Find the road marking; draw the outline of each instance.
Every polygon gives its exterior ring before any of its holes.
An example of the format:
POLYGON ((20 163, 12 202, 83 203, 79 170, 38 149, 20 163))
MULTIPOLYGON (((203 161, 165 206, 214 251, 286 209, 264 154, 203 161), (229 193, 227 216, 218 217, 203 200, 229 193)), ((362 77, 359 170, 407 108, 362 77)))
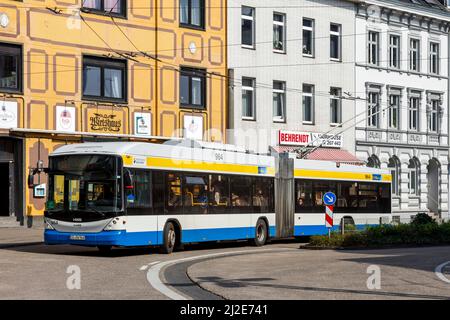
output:
POLYGON ((155 261, 157 262, 153 262, 143 266, 138 270, 143 271, 144 271, 148 269, 150 265, 151 266, 154 265, 160 262, 161 261, 155 261))
POLYGON ((448 265, 450 265, 450 261, 448 261, 436 267, 435 272, 436 276, 441 280, 445 282, 450 284, 450 279, 447 278, 442 272, 444 268, 448 265))
MULTIPOLYGON (((147 275, 147 280, 152 287, 169 298, 173 300, 188 300, 189 298, 184 296, 173 290, 163 283, 160 277, 161 270, 165 267, 171 265, 189 261, 202 260, 200 259, 219 257, 223 256, 240 254, 249 253, 266 252, 275 251, 279 251, 279 249, 261 249, 257 250, 247 250, 219 253, 202 255, 198 256, 167 261, 160 263, 155 264, 148 270, 147 275)), ((297 249, 291 249, 294 250, 299 250, 297 249)))

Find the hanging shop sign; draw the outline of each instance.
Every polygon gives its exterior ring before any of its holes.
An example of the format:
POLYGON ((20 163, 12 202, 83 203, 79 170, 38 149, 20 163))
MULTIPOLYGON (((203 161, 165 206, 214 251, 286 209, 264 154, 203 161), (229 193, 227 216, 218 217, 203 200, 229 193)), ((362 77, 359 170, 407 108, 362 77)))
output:
POLYGON ((123 112, 115 112, 106 110, 98 109, 89 109, 88 112, 88 122, 87 124, 89 132, 102 133, 108 133, 117 134, 122 133, 123 129, 124 117, 123 112))
POLYGON ((16 102, 7 101, 4 101, 0 102, 0 128, 5 129, 10 129, 17 128, 18 126, 18 103, 16 102))
POLYGON ((184 129, 185 133, 184 135, 186 139, 198 140, 202 140, 203 138, 203 117, 199 116, 184 115, 184 129))
POLYGON ((312 141, 314 146, 319 146, 327 148, 336 148, 341 149, 343 146, 343 136, 344 135, 340 134, 341 135, 331 134, 311 133, 312 141))
POLYGON ((56 106, 56 129, 57 131, 68 132, 75 132, 76 130, 76 111, 75 107, 60 106, 56 106))
POLYGON ((302 132, 288 131, 280 130, 279 133, 279 145, 288 146, 305 146, 309 144, 311 140, 311 134, 307 132, 302 132))
POLYGON ((134 134, 137 136, 151 136, 151 130, 152 126, 151 119, 151 114, 149 113, 134 113, 134 134))
POLYGON ((327 134, 319 133, 303 132, 291 131, 279 130, 279 146, 319 146, 327 148, 343 148, 343 135, 327 134))

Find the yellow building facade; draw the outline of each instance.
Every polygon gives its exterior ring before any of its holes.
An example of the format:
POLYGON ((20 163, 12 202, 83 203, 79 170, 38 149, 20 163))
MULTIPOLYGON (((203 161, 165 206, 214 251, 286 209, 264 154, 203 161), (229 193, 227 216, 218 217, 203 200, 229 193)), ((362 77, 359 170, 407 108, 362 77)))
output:
POLYGON ((47 167, 49 154, 58 147, 68 143, 111 140, 163 141, 175 136, 210 141, 225 142, 227 76, 226 35, 226 0, 26 0, 20 1, 0 0, 0 201, 8 203, 8 208, 1 208, 0 214, 21 217, 42 216, 45 207, 46 175, 40 168, 47 167), (27 181, 28 173, 35 172, 33 181, 27 181))

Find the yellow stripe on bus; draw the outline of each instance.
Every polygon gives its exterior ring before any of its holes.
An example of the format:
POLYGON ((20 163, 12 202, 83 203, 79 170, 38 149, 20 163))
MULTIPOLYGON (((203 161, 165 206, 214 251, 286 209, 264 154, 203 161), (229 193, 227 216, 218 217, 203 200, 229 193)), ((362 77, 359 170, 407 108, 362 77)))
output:
MULTIPOLYGON (((264 175, 258 171, 260 167, 256 166, 236 164, 229 164, 219 163, 205 162, 190 160, 183 160, 162 158, 150 157, 147 160, 147 166, 151 167, 166 168, 203 171, 223 172, 236 173, 258 175, 264 175)), ((265 175, 274 175, 276 169, 269 167, 265 167, 267 171, 266 171, 265 175)))
MULTIPOLYGON (((352 180, 373 181, 377 181, 373 178, 373 174, 369 173, 342 172, 325 171, 297 169, 293 172, 296 178, 308 178, 346 180, 352 180)), ((381 175, 382 181, 387 182, 392 182, 392 176, 388 174, 381 175)))

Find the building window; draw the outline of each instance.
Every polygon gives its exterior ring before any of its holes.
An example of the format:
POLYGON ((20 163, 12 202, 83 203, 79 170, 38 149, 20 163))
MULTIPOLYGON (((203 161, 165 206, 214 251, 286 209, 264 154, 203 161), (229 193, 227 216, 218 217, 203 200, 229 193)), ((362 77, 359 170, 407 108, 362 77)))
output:
POLYGON ((409 70, 419 72, 420 70, 420 40, 411 38, 409 42, 410 47, 409 48, 409 70))
POLYGON ((303 18, 303 55, 306 56, 312 57, 314 54, 314 20, 306 18, 303 18))
POLYGON ((126 90, 127 86, 126 71, 126 62, 121 60, 92 57, 83 57, 83 98, 98 100, 119 101, 124 101, 127 99, 126 90))
POLYGON ((241 18, 242 46, 252 48, 254 48, 255 44, 255 9, 250 7, 242 6, 241 18))
POLYGON ((392 177, 392 194, 395 195, 399 196, 400 194, 399 182, 400 180, 400 162, 397 157, 393 157, 389 159, 388 167, 390 170, 392 177))
POLYGON ((408 168, 408 186, 409 194, 412 195, 419 195, 420 193, 420 164, 417 158, 414 158, 410 160, 408 168))
POLYGON ((419 119, 420 101, 420 97, 413 96, 415 97, 409 97, 408 113, 409 121, 408 119, 409 126, 408 124, 408 129, 412 131, 418 131, 419 129, 419 119))
POLYGON ((368 63, 372 65, 379 65, 379 32, 371 31, 369 31, 368 36, 368 63))
POLYGON ((286 97, 285 82, 275 81, 273 83, 273 120, 276 122, 284 122, 285 120, 285 111, 286 97))
POLYGON ((205 103, 206 91, 206 77, 205 70, 188 68, 181 68, 180 77, 180 104, 184 107, 192 108, 205 109, 206 105, 205 103))
POLYGON ((96 11, 102 13, 111 14, 115 15, 126 16, 126 0, 84 0, 82 5, 83 9, 87 9, 90 11, 96 11))
POLYGON ((390 129, 399 129, 399 124, 400 108, 401 110, 400 103, 400 96, 396 94, 390 94, 389 97, 388 121, 388 125, 390 129))
POLYGON ((255 120, 255 79, 247 78, 243 78, 242 81, 242 118, 248 120, 255 120))
POLYGON ((430 55, 429 60, 430 66, 429 64, 430 73, 438 75, 440 72, 440 52, 439 43, 431 42, 430 43, 430 51, 429 55, 430 55))
POLYGON ((341 58, 341 25, 332 23, 330 25, 330 59, 333 60, 338 60, 338 62, 341 58))
POLYGON ((21 46, 16 45, 4 44, 0 44, 0 91, 16 92, 20 92, 22 89, 22 50, 21 46))
POLYGON ((286 16, 283 14, 278 13, 274 13, 273 16, 273 48, 275 52, 280 52, 284 53, 286 49, 285 46, 285 34, 286 30, 285 25, 286 16))
POLYGON ((314 85, 304 84, 303 87, 303 123, 309 124, 313 124, 314 120, 314 85))
POLYGON ((205 12, 204 0, 180 0, 180 25, 197 28, 204 28, 205 12))
POLYGON ((368 97, 368 127, 378 128, 379 126, 379 122, 380 102, 380 93, 378 92, 369 92, 368 97))
POLYGON ((397 69, 400 69, 400 36, 396 35, 390 35, 389 38, 389 67, 397 69))
POLYGON ((341 89, 339 88, 331 88, 330 93, 330 108, 331 108, 330 112, 331 116, 330 123, 333 125, 337 125, 342 123, 342 104, 341 89))
POLYGON ((367 163, 367 167, 374 168, 381 168, 381 163, 379 159, 376 155, 373 155, 369 157, 367 163))
POLYGON ((431 105, 429 117, 429 121, 428 128, 429 132, 436 133, 440 132, 439 131, 439 121, 440 123, 439 115, 440 101, 438 100, 431 100, 431 105))

